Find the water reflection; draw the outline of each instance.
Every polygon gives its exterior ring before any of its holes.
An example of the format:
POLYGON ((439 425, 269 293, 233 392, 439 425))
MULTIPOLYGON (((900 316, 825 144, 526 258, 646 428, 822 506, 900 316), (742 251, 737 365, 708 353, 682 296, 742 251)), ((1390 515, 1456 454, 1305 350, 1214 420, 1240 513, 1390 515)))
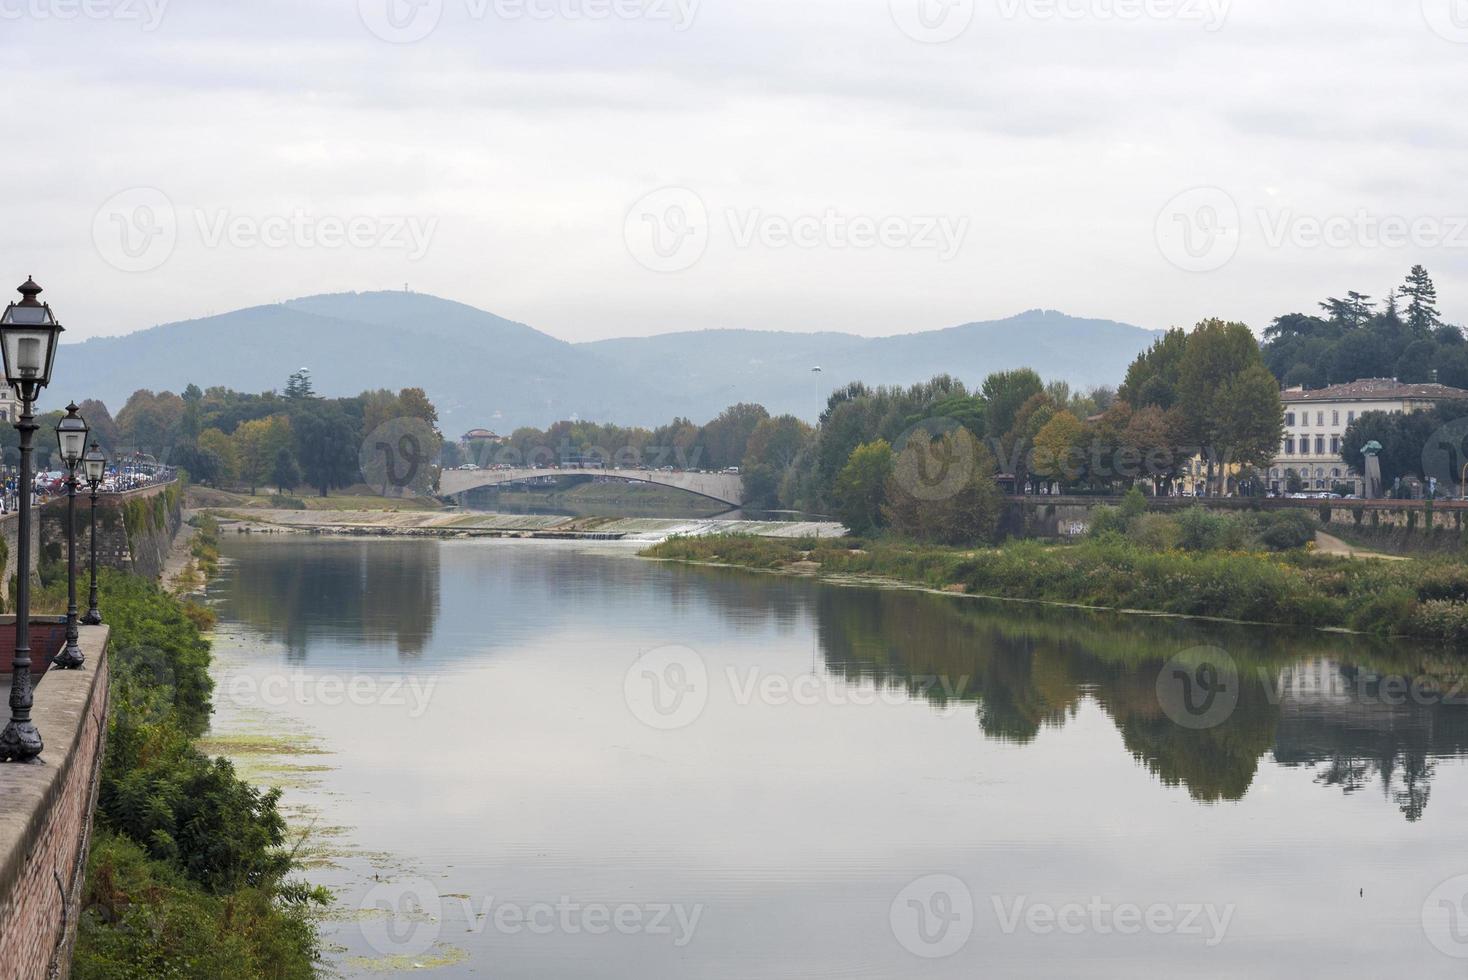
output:
POLYGON ((313 645, 350 638, 392 645, 403 660, 421 657, 432 638, 440 600, 440 554, 437 542, 406 540, 375 548, 347 540, 299 539, 281 542, 231 542, 225 556, 231 559, 224 587, 213 591, 222 618, 246 624, 272 641, 282 644, 291 663, 305 663, 313 645))
POLYGON ((1393 642, 1334 634, 1081 611, 897 591, 821 587, 715 569, 685 569, 676 579, 679 595, 691 582, 737 626, 763 617, 788 628, 806 603, 816 614, 820 652, 826 669, 853 682, 895 684, 941 708, 955 701, 973 704, 978 729, 985 738, 1023 745, 1047 727, 1062 727, 1088 698, 1110 715, 1132 756, 1166 786, 1183 786, 1198 802, 1238 801, 1248 792, 1262 759, 1270 755, 1283 766, 1315 768, 1318 782, 1350 794, 1374 783, 1410 822, 1421 818, 1429 799, 1434 758, 1462 756, 1468 749, 1468 668, 1447 652, 1406 641, 1393 642), (1237 666, 1238 702, 1218 725, 1184 728, 1166 713, 1158 696, 1158 679, 1174 655, 1203 644, 1223 649, 1237 666))
POLYGON ((222 619, 240 622, 282 645, 290 662, 363 656, 363 644, 389 647, 400 661, 467 662, 528 642, 630 641, 645 648, 646 638, 671 630, 681 639, 714 644, 733 635, 756 649, 762 636, 799 644, 807 631, 813 659, 829 674, 854 684, 895 686, 936 707, 972 705, 977 737, 1021 747, 1073 720, 1088 700, 1107 713, 1131 756, 1160 782, 1205 803, 1241 800, 1252 787, 1262 760, 1315 771, 1318 784, 1350 794, 1373 787, 1411 822, 1421 818, 1429 802, 1435 759, 1462 756, 1468 748, 1468 673, 1458 659, 1440 650, 1329 634, 1100 613, 900 591, 834 587, 797 579, 638 561, 628 553, 527 545, 511 550, 479 542, 312 540, 226 543, 231 567, 215 589, 222 619), (1237 700, 1216 725, 1179 725, 1159 697, 1159 681, 1178 652, 1206 645, 1222 649, 1236 668, 1237 700))

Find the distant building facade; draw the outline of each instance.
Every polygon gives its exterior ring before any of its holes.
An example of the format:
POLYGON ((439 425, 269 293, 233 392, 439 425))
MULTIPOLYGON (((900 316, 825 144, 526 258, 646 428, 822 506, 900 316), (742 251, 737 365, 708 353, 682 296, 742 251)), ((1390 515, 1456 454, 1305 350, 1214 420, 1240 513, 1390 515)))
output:
POLYGON ((460 436, 460 447, 466 460, 481 466, 486 465, 495 448, 508 441, 490 430, 482 428, 474 428, 460 436))
POLYGON ((14 392, 10 387, 0 381, 0 422, 13 423, 19 416, 21 409, 21 404, 14 392))
POLYGON ((1300 490, 1312 492, 1330 491, 1338 484, 1349 486, 1355 495, 1364 492, 1363 476, 1351 472, 1345 463, 1343 439, 1347 426, 1365 412, 1411 412, 1429 408, 1441 400, 1468 399, 1468 391, 1433 383, 1402 383, 1393 378, 1372 378, 1310 390, 1296 387, 1281 391, 1284 414, 1284 435, 1280 451, 1269 467, 1270 490, 1288 493, 1292 475, 1298 477, 1300 490))

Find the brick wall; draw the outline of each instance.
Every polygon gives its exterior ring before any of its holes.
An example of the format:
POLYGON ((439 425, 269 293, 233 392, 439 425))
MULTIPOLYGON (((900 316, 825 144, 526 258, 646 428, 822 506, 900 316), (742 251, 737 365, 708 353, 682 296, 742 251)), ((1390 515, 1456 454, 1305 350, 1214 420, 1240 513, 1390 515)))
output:
POLYGON ((33 716, 45 742, 44 765, 0 764, 0 970, 6 979, 27 980, 64 976, 68 973, 89 842, 97 779, 105 740, 108 689, 107 626, 83 628, 82 644, 88 663, 82 671, 52 671, 36 688, 33 716))

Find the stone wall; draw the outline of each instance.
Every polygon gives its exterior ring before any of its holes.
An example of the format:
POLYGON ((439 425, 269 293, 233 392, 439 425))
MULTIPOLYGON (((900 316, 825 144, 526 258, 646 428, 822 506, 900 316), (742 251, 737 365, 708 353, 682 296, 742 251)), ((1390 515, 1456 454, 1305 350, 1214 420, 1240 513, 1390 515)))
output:
MULTIPOLYGON (((97 527, 98 566, 120 569, 154 580, 162 574, 174 536, 182 521, 182 487, 176 482, 118 494, 101 495, 98 499, 97 527)), ((62 498, 48 502, 42 510, 41 537, 43 559, 49 561, 65 561, 66 500, 62 498)), ((79 495, 76 503, 78 573, 86 569, 90 553, 90 497, 79 495)))
MULTIPOLYGON (((13 594, 12 582, 16 574, 19 545, 19 514, 13 511, 0 517, 0 537, 5 549, 5 560, 0 573, 0 609, 9 609, 9 596, 13 594)), ((40 548, 39 523, 33 520, 31 530, 31 570, 34 574, 40 548)))
POLYGON ((0 764, 0 909, 0 964, 7 979, 28 980, 67 976, 75 937, 98 780, 105 739, 108 695, 107 626, 82 627, 81 645, 88 661, 80 671, 51 671, 36 687, 33 717, 45 743, 42 765, 0 764))

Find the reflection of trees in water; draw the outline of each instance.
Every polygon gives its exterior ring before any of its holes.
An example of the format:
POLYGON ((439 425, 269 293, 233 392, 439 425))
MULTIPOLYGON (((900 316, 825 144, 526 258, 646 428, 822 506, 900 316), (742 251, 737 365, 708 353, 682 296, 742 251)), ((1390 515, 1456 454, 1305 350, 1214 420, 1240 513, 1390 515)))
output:
POLYGON ((243 559, 234 563, 219 595, 225 616, 244 622, 285 647, 290 661, 305 662, 312 641, 337 637, 344 628, 359 630, 367 640, 393 643, 402 658, 415 658, 422 653, 433 632, 439 601, 439 555, 436 542, 402 540, 389 549, 358 542, 311 540, 233 546, 249 551, 243 559))
POLYGON ((1429 797, 1433 757, 1468 752, 1468 707, 1429 695, 1422 703, 1390 704, 1380 688, 1387 678, 1435 676, 1445 691, 1461 676, 1459 664, 1421 659, 1418 651, 1353 637, 984 602, 907 592, 824 588, 815 593, 821 645, 829 670, 846 678, 904 684, 912 694, 942 705, 951 697, 974 704, 981 730, 990 738, 1027 743, 1045 726, 1060 726, 1073 717, 1082 698, 1089 695, 1112 717, 1129 752, 1165 785, 1181 785, 1200 801, 1238 800, 1248 791, 1260 760, 1269 751, 1284 766, 1319 766, 1318 782, 1352 792, 1375 780, 1410 820, 1419 818, 1429 797), (1225 648, 1239 667, 1239 703, 1222 724, 1197 730, 1179 726, 1163 712, 1157 691, 1158 674, 1179 651, 1205 645, 1225 648), (1348 696, 1330 698, 1289 681, 1301 662, 1322 664, 1350 679, 1348 696), (1376 681, 1365 685, 1354 682, 1365 668, 1376 681))
POLYGON ((1410 821, 1420 818, 1428 802, 1435 758, 1458 756, 1468 752, 1468 690, 1461 687, 1456 665, 1427 662, 1410 673, 1384 673, 1326 660, 1299 665, 1285 676, 1275 759, 1284 765, 1315 768, 1317 782, 1352 794, 1378 782, 1383 796, 1392 801, 1410 821), (1422 679, 1419 688, 1404 691, 1399 685, 1405 675, 1422 679))

